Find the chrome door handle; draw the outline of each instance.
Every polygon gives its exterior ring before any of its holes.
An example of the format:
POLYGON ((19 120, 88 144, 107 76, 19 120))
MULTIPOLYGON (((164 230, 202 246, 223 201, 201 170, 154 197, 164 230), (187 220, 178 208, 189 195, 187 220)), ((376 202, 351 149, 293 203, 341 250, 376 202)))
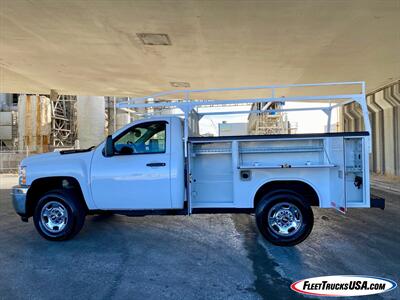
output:
POLYGON ((147 163, 146 166, 151 167, 161 167, 166 166, 166 164, 162 162, 159 162, 155 163, 147 163))

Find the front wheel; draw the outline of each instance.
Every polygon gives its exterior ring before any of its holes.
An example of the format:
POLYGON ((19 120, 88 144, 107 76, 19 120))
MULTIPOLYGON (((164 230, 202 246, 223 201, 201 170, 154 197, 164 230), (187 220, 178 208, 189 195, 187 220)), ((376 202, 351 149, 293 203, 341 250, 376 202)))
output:
POLYGON ((311 207, 301 195, 290 191, 281 191, 277 192, 274 192, 264 195, 256 207, 256 220, 258 228, 262 235, 270 242, 276 245, 283 246, 292 246, 297 244, 306 239, 312 230, 314 219, 311 207))
POLYGON ((39 200, 35 209, 33 217, 34 225, 41 236, 49 240, 55 241, 66 240, 71 238, 79 232, 83 226, 85 217, 85 210, 82 205, 78 200, 78 196, 73 191, 63 190, 53 190, 43 195, 39 200))

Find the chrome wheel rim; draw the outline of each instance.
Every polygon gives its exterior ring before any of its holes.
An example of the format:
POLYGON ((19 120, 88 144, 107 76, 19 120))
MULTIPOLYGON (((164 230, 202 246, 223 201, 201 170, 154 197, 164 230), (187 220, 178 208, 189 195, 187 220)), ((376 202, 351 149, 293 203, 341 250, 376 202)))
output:
POLYGON ((45 229, 52 233, 58 233, 62 231, 66 227, 68 220, 68 212, 64 205, 59 202, 55 201, 50 201, 44 205, 41 211, 41 223, 45 229))
POLYGON ((268 224, 271 230, 278 235, 288 237, 292 236, 298 232, 303 222, 302 216, 301 212, 297 206, 291 203, 285 202, 275 204, 269 211, 268 216, 268 224))

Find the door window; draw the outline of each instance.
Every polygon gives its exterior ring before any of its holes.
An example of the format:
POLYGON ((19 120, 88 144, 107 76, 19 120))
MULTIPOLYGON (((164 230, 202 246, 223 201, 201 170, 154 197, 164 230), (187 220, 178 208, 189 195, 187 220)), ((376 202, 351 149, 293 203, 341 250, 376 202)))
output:
POLYGON ((144 123, 131 127, 128 131, 124 132, 121 136, 117 137, 114 142, 114 147, 116 154, 126 155, 127 154, 139 154, 160 153, 164 153, 166 150, 166 122, 150 122, 148 123, 144 123))

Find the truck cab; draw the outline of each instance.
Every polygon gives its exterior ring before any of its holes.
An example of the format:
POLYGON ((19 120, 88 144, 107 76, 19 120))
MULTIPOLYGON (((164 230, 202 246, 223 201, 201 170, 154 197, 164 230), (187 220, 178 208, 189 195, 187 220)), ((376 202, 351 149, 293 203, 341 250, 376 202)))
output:
POLYGON ((165 117, 136 122, 119 131, 112 136, 113 152, 106 156, 103 144, 96 148, 93 154, 90 171, 92 197, 96 209, 107 210, 161 209, 174 209, 183 208, 184 196, 184 165, 182 121, 176 117, 165 117))

